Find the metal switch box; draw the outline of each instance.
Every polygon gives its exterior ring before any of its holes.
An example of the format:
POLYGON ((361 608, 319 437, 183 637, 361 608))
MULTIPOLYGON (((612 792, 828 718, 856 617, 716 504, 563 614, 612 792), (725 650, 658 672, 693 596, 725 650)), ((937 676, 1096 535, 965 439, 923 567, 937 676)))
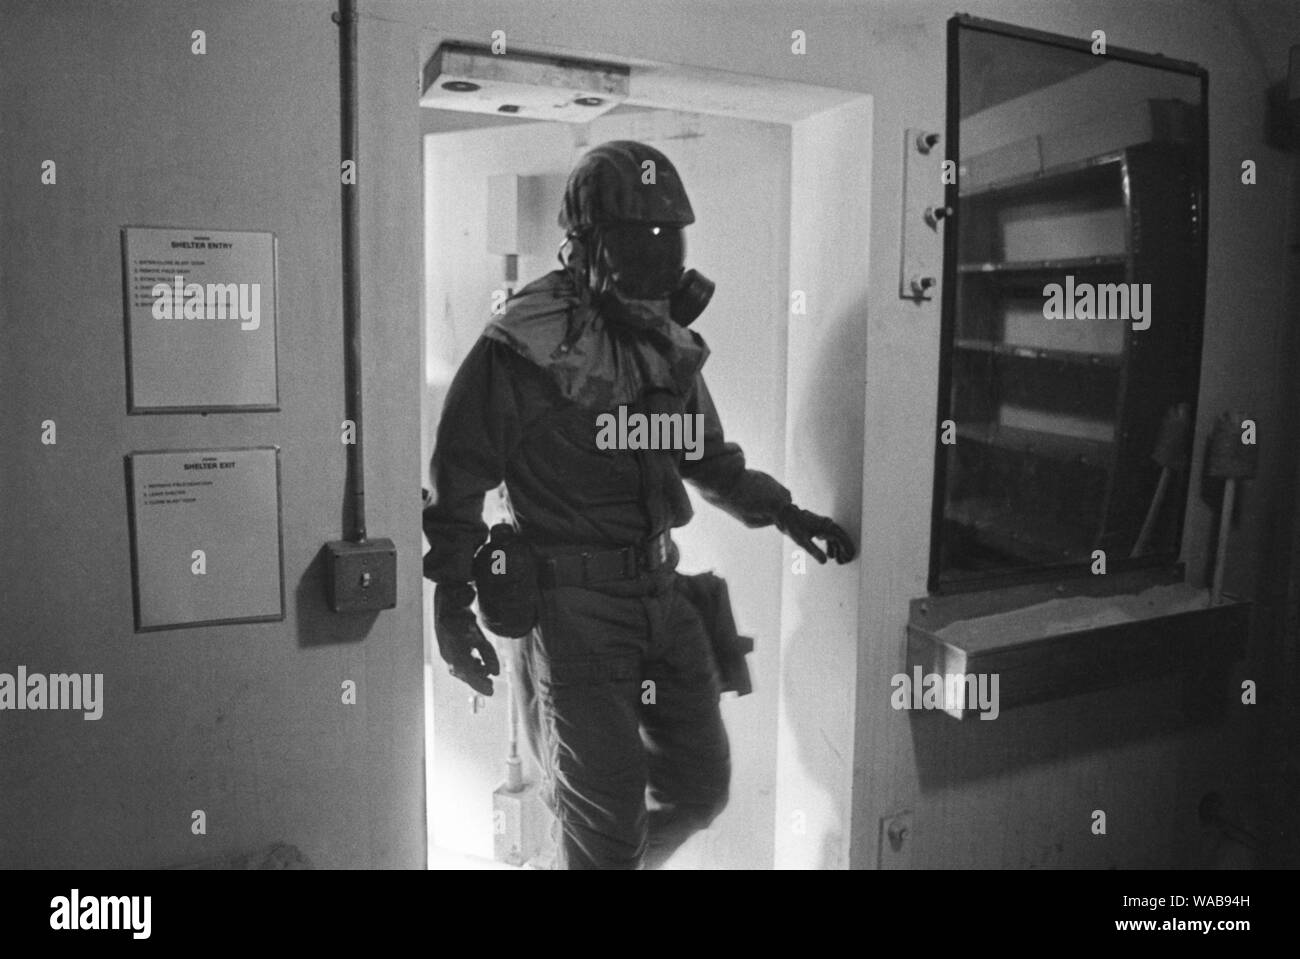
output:
POLYGON ((388 539, 375 539, 363 542, 339 541, 327 543, 324 548, 325 578, 329 607, 336 612, 352 612, 396 608, 396 552, 394 543, 388 539))

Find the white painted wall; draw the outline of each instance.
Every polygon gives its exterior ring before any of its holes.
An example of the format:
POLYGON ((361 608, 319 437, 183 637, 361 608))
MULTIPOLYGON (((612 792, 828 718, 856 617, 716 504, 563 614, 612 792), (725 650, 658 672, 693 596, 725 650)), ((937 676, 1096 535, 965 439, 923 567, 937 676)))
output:
MULTIPOLYGON (((872 103, 867 97, 793 124, 790 289, 806 294, 807 315, 790 314, 786 334, 786 476, 800 506, 836 518, 862 549, 875 549, 871 526, 858 520, 863 514, 861 465, 867 421, 864 411, 867 306, 869 297, 872 158, 872 103)), ((859 603, 865 566, 861 558, 849 565, 807 563, 807 571, 798 574, 793 543, 785 541, 782 584, 782 659, 776 866, 783 868, 842 868, 848 866, 852 788, 859 649, 859 603)))
POLYGON ((338 32, 326 3, 5 2, 0 37, 1 180, 0 309, 0 447, 5 451, 0 484, 0 671, 103 673, 104 713, 98 722, 55 712, 0 713, 0 864, 10 868, 159 868, 248 853, 274 842, 292 843, 318 868, 414 868, 423 865, 419 527, 416 488, 419 252, 416 54, 403 27, 367 21, 359 29, 364 380, 369 532, 392 539, 398 548, 398 608, 373 615, 334 615, 326 607, 318 550, 342 535, 344 385, 340 239, 338 32), (129 223, 274 231, 278 238, 280 412, 128 416, 126 406, 119 229, 129 223), (124 455, 135 449, 280 445, 286 615, 285 621, 134 633, 124 455), (57 184, 42 185, 38 173, 47 158, 57 161, 57 184), (191 54, 190 31, 206 30, 207 54, 191 54), (40 423, 56 420, 57 445, 40 443, 40 423), (191 813, 206 812, 207 835, 192 834, 191 813), (357 683, 356 705, 342 704, 341 683, 357 683))

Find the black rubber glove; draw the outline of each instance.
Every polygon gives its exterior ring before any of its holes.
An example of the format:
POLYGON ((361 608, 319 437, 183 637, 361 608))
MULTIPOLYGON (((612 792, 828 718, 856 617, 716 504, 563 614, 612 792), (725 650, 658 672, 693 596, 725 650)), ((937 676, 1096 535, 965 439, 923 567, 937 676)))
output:
POLYGON ((468 584, 439 584, 435 587, 434 600, 435 633, 441 656, 448 664, 451 675, 464 682, 477 692, 488 697, 493 694, 493 684, 490 676, 500 675, 500 664, 494 646, 482 633, 471 605, 475 596, 473 587, 468 584))
POLYGON ((776 520, 776 527, 822 564, 826 563, 828 556, 842 565, 854 559, 855 547, 847 532, 830 519, 800 508, 791 503, 782 508, 776 520), (814 537, 826 541, 826 552, 822 551, 814 542, 814 537))

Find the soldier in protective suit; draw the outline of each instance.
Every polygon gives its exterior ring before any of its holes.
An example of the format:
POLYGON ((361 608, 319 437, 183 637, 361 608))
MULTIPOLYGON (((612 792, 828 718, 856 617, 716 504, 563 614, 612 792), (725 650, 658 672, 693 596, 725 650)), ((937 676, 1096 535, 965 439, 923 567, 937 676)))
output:
POLYGON ((558 866, 570 868, 635 868, 657 864, 694 831, 707 826, 726 804, 730 775, 729 745, 719 708, 719 666, 702 612, 678 586, 677 550, 669 532, 689 522, 693 510, 681 480, 751 528, 775 525, 820 562, 852 560, 854 543, 833 521, 793 506, 790 492, 766 473, 748 469, 740 446, 727 441, 701 372, 709 348, 687 325, 704 309, 713 285, 684 264, 684 229, 695 217, 677 172, 662 152, 638 142, 613 140, 586 153, 569 176, 560 218, 569 255, 557 269, 522 288, 490 322, 461 365, 446 397, 431 465, 435 496, 422 515, 429 548, 423 574, 435 582, 435 633, 451 673, 488 696, 500 663, 474 616, 474 557, 488 534, 481 517, 485 494, 504 481, 517 528, 534 561, 528 573, 536 620, 521 649, 518 692, 527 739, 544 773, 543 795, 559 823, 558 866), (597 418, 622 406, 633 412, 703 415, 703 455, 687 459, 680 450, 603 449, 597 441, 597 418))

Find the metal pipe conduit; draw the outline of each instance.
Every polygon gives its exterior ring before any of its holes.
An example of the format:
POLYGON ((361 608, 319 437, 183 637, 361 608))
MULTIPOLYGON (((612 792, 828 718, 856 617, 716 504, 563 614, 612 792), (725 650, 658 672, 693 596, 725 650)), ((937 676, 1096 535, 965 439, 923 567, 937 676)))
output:
POLYGON ((355 542, 366 541, 366 531, 360 313, 359 187, 357 93, 357 19, 356 0, 339 0, 338 10, 332 18, 339 28, 341 119, 341 153, 340 174, 342 209, 342 278, 345 351, 345 415, 355 425, 354 442, 348 444, 347 467, 347 485, 352 501, 351 530, 345 529, 345 537, 355 542), (353 161, 354 176, 347 178, 341 174, 347 161, 353 161))

